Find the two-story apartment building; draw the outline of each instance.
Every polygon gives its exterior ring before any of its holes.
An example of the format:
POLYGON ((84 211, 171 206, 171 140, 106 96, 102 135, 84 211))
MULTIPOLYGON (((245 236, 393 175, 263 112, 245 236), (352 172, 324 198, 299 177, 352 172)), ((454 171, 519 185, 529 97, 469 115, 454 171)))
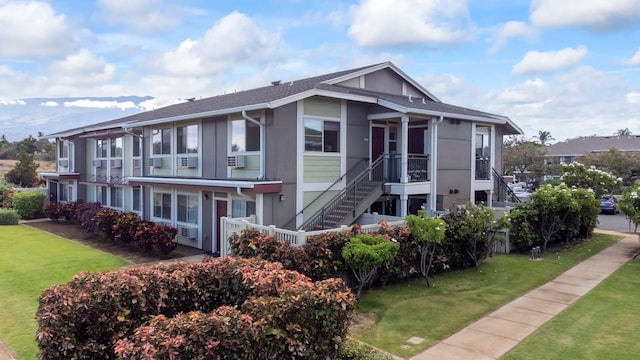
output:
POLYGON ((53 198, 64 201, 81 199, 98 202, 117 210, 137 212, 144 218, 178 227, 178 243, 216 252, 220 249, 220 218, 255 216, 257 223, 292 229, 314 229, 351 223, 366 211, 403 217, 422 208, 435 212, 453 208, 471 201, 492 204, 497 194, 493 173, 502 174, 502 137, 523 133, 509 118, 444 103, 394 65, 389 62, 292 81, 277 81, 265 87, 186 102, 110 121, 48 135, 56 139, 58 151, 57 172, 43 174, 53 198))

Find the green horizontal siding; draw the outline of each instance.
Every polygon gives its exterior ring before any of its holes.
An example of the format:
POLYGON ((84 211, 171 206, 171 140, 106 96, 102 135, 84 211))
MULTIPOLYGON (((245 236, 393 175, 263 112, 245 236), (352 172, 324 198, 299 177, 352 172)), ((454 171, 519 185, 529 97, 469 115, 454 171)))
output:
POLYGON ((324 194, 320 191, 309 191, 303 193, 303 199, 305 208, 303 215, 303 221, 307 221, 309 219, 318 211, 330 200, 340 192, 338 191, 328 191, 324 194), (314 202, 314 199, 318 198, 318 196, 322 196, 321 197, 314 202), (307 208, 305 207, 313 202, 313 204, 307 208))
POLYGON ((341 118, 341 103, 340 101, 324 99, 323 98, 313 97, 315 98, 304 99, 304 115, 309 116, 314 116, 334 118, 341 118))
POLYGON ((252 179, 260 177, 260 155, 246 155, 246 162, 244 168, 232 168, 231 173, 231 178, 237 178, 252 179))
POLYGON ((341 158, 336 156, 304 156, 304 183, 332 183, 340 177, 340 162, 341 158))

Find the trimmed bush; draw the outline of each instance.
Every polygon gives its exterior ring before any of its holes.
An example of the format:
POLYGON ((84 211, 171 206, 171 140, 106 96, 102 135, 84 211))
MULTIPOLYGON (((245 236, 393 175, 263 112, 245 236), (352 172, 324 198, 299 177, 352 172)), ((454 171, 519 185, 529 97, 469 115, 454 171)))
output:
POLYGON ((0 225, 17 225, 19 222, 19 218, 20 218, 18 214, 15 210, 11 209, 6 209, 0 208, 0 225))
POLYGON ((42 293, 36 317, 39 326, 37 338, 41 359, 74 358, 78 359, 153 358, 202 359, 208 358, 229 359, 264 358, 335 358, 340 351, 355 304, 354 298, 338 278, 315 283, 297 272, 283 270, 281 264, 255 259, 228 258, 196 264, 178 263, 168 266, 145 267, 102 273, 81 273, 64 285, 51 287, 42 293))
POLYGON ((44 212, 45 216, 52 220, 52 221, 57 222, 61 216, 63 206, 64 205, 54 201, 49 201, 44 207, 44 212))
POLYGON ((356 341, 351 339, 347 339, 345 343, 342 351, 338 356, 337 360, 393 360, 392 356, 378 351, 375 349, 365 344, 356 341))
POLYGON ((13 206, 13 196, 19 192, 19 189, 11 187, 3 191, 2 198, 2 207, 7 208, 12 208, 13 206))
POLYGON ((34 219, 43 217, 44 213, 43 208, 44 201, 46 196, 40 192, 26 191, 24 192, 16 193, 13 197, 12 204, 13 208, 17 211, 18 215, 23 219, 34 219))
POLYGON ((99 230, 97 223, 94 219, 95 215, 103 209, 102 205, 97 202, 85 202, 76 206, 76 218, 80 225, 86 232, 91 233, 97 233, 99 230))

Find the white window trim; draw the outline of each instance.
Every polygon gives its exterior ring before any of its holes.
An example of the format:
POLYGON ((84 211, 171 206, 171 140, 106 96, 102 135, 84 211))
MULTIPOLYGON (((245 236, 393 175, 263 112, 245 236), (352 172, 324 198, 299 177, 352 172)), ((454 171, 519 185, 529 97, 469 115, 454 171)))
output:
MULTIPOLYGON (((233 141, 233 121, 241 120, 248 121, 245 118, 236 116, 228 116, 227 121, 227 141, 228 139, 227 150, 228 156, 239 155, 260 155, 260 150, 244 151, 232 151, 233 141)), ((248 114, 246 115, 258 121, 263 125, 265 121, 263 112, 260 114, 248 114)), ((246 128, 245 130, 245 143, 246 141, 246 128)), ((264 141, 261 138, 260 141, 264 141)), ((260 144, 258 146, 260 149, 260 144)))
POLYGON ((303 130, 302 134, 303 144, 303 150, 305 155, 329 156, 332 155, 336 156, 340 156, 344 151, 343 149, 345 145, 342 140, 343 134, 346 130, 346 125, 343 129, 343 120, 339 118, 320 116, 314 116, 304 115, 302 121, 303 121, 302 126, 303 130), (305 126, 304 122, 307 120, 318 120, 323 121, 322 142, 322 151, 314 151, 306 150, 306 147, 304 143, 306 138, 305 126), (324 121, 328 121, 338 123, 340 132, 338 140, 340 151, 334 152, 324 152, 324 121))

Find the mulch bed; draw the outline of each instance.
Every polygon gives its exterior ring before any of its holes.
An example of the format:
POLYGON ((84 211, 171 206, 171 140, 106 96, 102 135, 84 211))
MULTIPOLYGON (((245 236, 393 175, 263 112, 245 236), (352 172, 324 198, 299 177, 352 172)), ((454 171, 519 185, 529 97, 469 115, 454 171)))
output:
POLYGON ((56 222, 46 219, 38 219, 40 220, 25 221, 23 224, 48 232, 66 239, 72 240, 102 251, 121 257, 133 264, 139 264, 193 255, 205 253, 204 251, 197 249, 179 245, 175 251, 166 256, 162 254, 153 252, 141 252, 122 244, 116 244, 98 234, 91 234, 86 232, 77 224, 70 223, 63 221, 56 222))

